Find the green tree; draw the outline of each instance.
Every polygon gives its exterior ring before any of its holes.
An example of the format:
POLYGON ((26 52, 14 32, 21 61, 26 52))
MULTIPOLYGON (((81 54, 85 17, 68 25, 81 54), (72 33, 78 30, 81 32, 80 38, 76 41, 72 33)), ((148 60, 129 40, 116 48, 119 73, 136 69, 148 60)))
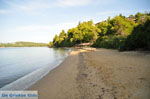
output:
POLYGON ((112 25, 111 30, 113 34, 120 35, 129 35, 132 31, 135 25, 135 22, 132 21, 127 19, 127 18, 121 16, 117 16, 113 18, 110 22, 112 25))
POLYGON ((54 40, 53 38, 53 43, 49 45, 53 45, 55 47, 68 47, 73 46, 77 44, 88 42, 94 42, 93 46, 96 47, 112 48, 121 49, 125 48, 126 49, 144 48, 148 49, 150 48, 149 45, 150 45, 149 40, 150 39, 149 35, 150 31, 149 33, 150 25, 149 27, 150 14, 148 13, 138 13, 135 15, 131 15, 128 17, 126 17, 121 14, 111 19, 110 17, 106 20, 95 24, 91 21, 83 22, 79 22, 79 24, 75 27, 68 30, 66 34, 64 30, 61 31, 59 35, 55 35, 54 40))
POLYGON ((111 25, 108 21, 104 21, 99 23, 96 25, 100 30, 99 31, 99 36, 105 36, 110 34, 111 25))
POLYGON ((132 34, 128 36, 122 49, 120 50, 128 50, 143 49, 150 50, 150 20, 148 19, 145 23, 141 24, 140 24, 136 27, 134 29, 132 34))
POLYGON ((83 34, 77 27, 75 28, 69 29, 68 32, 68 37, 70 38, 70 42, 73 42, 77 44, 81 43, 83 39, 83 34))
POLYGON ((94 25, 92 21, 87 21, 89 22, 85 22, 81 23, 77 26, 78 28, 81 32, 83 36, 83 38, 82 42, 92 42, 96 40, 98 36, 98 32, 100 32, 100 29, 99 29, 94 25))

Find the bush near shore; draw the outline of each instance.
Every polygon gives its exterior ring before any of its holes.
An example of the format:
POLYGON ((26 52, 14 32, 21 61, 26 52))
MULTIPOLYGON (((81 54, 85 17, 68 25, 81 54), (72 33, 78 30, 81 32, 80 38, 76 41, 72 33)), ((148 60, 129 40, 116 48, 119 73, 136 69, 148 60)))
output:
POLYGON ((126 39, 124 43, 124 46, 120 49, 123 50, 132 50, 139 49, 150 50, 150 20, 147 20, 145 23, 141 24, 140 24, 136 27, 134 29, 131 35, 129 35, 126 39))
POLYGON ((95 24, 91 21, 83 22, 78 24, 77 27, 72 28, 67 31, 67 34, 63 29, 59 35, 55 35, 55 36, 52 42, 49 43, 49 46, 52 47, 70 47, 74 46, 78 44, 85 43, 89 42, 93 44, 92 47, 105 48, 110 48, 122 50, 132 50, 141 49, 150 50, 150 13, 137 13, 137 14, 126 17, 120 14, 120 15, 113 17, 115 18, 110 18, 110 17, 106 20, 95 24))

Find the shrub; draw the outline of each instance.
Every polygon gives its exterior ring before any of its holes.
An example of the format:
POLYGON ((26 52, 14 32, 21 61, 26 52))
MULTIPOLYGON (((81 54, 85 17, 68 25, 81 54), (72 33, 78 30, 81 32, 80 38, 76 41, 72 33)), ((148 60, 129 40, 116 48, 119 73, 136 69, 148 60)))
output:
POLYGON ((139 49, 150 50, 150 19, 149 19, 143 24, 141 24, 134 28, 134 29, 131 35, 128 36, 124 44, 124 47, 120 50, 132 50, 139 49))
POLYGON ((120 48, 123 44, 125 40, 126 37, 124 36, 105 36, 103 37, 99 37, 96 42, 92 45, 93 47, 106 48, 119 49, 120 49, 120 48))

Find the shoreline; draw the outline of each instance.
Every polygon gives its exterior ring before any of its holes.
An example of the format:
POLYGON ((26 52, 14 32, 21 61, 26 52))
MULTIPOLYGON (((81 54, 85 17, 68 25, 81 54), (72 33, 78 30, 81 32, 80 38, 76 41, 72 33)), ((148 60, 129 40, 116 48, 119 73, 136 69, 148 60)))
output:
MULTIPOLYGON (((5 81, 2 80, 3 78, 1 77, 1 82, 0 90, 24 90, 30 87, 30 86, 34 84, 42 78, 43 78, 43 76, 47 75, 47 73, 61 64, 65 59, 68 55, 68 53, 71 51, 67 49, 66 52, 64 49, 64 54, 63 52, 61 57, 59 54, 59 57, 52 57, 56 59, 50 60, 49 61, 50 57, 46 62, 44 58, 45 57, 47 56, 45 54, 43 58, 44 59, 40 59, 40 56, 39 59, 39 60, 33 60, 33 61, 37 61, 37 63, 39 63, 41 64, 37 64, 31 65, 31 67, 29 69, 27 72, 21 75, 21 72, 18 73, 22 76, 20 76, 17 77, 15 75, 14 78, 11 77, 9 78, 8 79, 6 74, 6 77, 7 79, 12 81, 8 82, 10 83, 4 83, 8 81, 6 80, 7 81, 3 80, 5 81), (32 66, 34 66, 32 67, 35 68, 30 71, 29 70, 30 70, 32 66), (39 61, 40 60, 41 60, 41 63, 39 61), (35 67, 38 66, 38 68, 35 67), (17 78, 15 79, 14 79, 15 77, 17 78)), ((17 65, 19 66, 30 66, 30 65, 33 62, 31 61, 29 61, 29 65, 28 64, 17 65)), ((20 68, 21 71, 21 68, 23 72, 24 69, 23 68, 17 67, 16 69, 20 68)), ((44 48, 45 51, 45 49, 49 51, 50 50, 49 48, 44 48)), ((3 76, 3 72, 2 71, 2 75, 0 76, 3 76)), ((6 70, 3 70, 4 72, 4 74, 6 70)), ((13 73, 10 75, 14 75, 13 73)), ((55 50, 53 49, 51 49, 51 50, 55 50)), ((61 52, 56 52, 59 53, 61 52)), ((22 58, 25 59, 27 58, 22 58)), ((23 49, 22 51, 24 51, 23 49)), ((5 77, 5 75, 4 76, 5 77)))
POLYGON ((38 90, 39 94, 39 99, 94 99, 106 99, 117 98, 115 99, 125 98, 148 99, 150 96, 149 94, 150 90, 149 86, 150 78, 149 79, 150 71, 149 73, 150 68, 149 64, 150 54, 147 54, 135 52, 119 52, 115 50, 101 49, 96 49, 95 51, 79 50, 70 52, 70 55, 57 67, 51 71, 44 77, 28 89, 29 90, 38 90))
MULTIPOLYGON (((69 66, 70 65, 66 65, 66 63, 71 62, 70 59, 75 61, 73 62, 75 63, 79 62, 78 61, 77 57, 79 53, 84 52, 86 52, 86 50, 82 50, 78 51, 73 51, 69 52, 69 54, 62 63, 57 66, 57 67, 52 70, 45 76, 40 80, 26 90, 37 90, 38 88, 39 98, 40 99, 45 99, 49 98, 56 99, 59 97, 61 99, 61 98, 66 99, 63 97, 62 96, 63 93, 61 93, 59 88, 57 88, 57 87, 61 87, 60 84, 61 86, 61 80, 64 81, 64 84, 68 84, 66 85, 63 86, 65 87, 63 88, 64 90, 66 86, 67 86, 72 89, 75 88, 75 79, 73 79, 77 76, 73 74, 77 74, 76 66, 73 64, 72 63, 73 67, 72 65, 70 69, 69 66), (52 81, 51 82, 54 86, 49 87, 48 89, 46 88, 44 88, 50 84, 46 82, 48 81, 52 81), (50 89, 51 93, 50 97, 48 96, 47 95, 50 88, 51 90, 50 89), (74 69, 75 71, 74 73, 69 71, 71 69, 74 69), (63 78, 61 79, 54 79, 59 77, 56 76, 60 76, 63 78), (70 76, 70 77, 64 79, 62 76, 64 76, 65 74, 65 77, 70 76), (51 89, 54 89, 50 87, 56 87, 54 90, 51 89), (72 79, 70 80, 71 82, 69 82, 68 81, 68 79, 72 79), (67 70, 63 71, 66 67, 67 70), (60 94, 58 97, 58 92, 60 94), (69 87, 68 85, 70 83, 70 85, 69 87), (65 81, 67 81, 66 83, 65 81), (58 84, 59 86, 57 86, 58 84), (57 97, 55 97, 56 95, 57 97), (62 74, 64 75, 61 75, 62 74), (73 76, 75 77, 72 77, 73 76)), ((79 90, 76 90, 77 94, 78 93, 77 91, 79 90)))
POLYGON ((20 78, 8 84, 3 86, 3 87, 0 88, 0 90, 25 90, 29 88, 31 88, 29 87, 35 84, 35 83, 39 81, 51 71, 56 68, 58 67, 56 66, 58 66, 64 61, 66 57, 62 60, 60 60, 56 63, 58 64, 53 64, 53 67, 50 66, 46 66, 48 67, 38 69, 20 78), (37 76, 39 77, 35 79, 34 77, 37 76))

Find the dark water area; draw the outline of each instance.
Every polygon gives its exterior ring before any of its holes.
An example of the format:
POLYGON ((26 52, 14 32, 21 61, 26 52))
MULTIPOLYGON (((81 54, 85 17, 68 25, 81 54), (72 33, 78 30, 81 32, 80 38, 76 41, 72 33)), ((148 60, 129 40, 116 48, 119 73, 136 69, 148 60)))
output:
MULTIPOLYGON (((21 48, 0 48, 0 88, 4 87, 19 79, 24 78, 26 78, 22 80, 28 80, 26 83, 32 83, 36 81, 42 77, 44 75, 54 68, 64 60, 67 56, 70 49, 61 49, 42 47, 23 47, 21 48), (35 77, 26 77, 27 75, 33 76, 35 77), (36 70, 36 73, 32 73, 35 72, 36 70), (38 77, 35 76, 38 75, 38 77)), ((24 81, 18 81, 19 84, 24 81)), ((22 87, 21 90, 23 87, 22 85, 22 87)), ((32 84, 28 84, 30 85, 32 84)), ((18 87, 17 89, 19 89, 18 87)))

